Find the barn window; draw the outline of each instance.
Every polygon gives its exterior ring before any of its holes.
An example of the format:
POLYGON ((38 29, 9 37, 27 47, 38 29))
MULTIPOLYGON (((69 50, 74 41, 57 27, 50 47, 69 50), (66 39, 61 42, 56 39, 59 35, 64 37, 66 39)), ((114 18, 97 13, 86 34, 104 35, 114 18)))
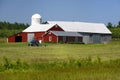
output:
POLYGON ((58 28, 57 24, 56 26, 55 24, 55 28, 58 28))
POLYGON ((49 36, 49 41, 52 41, 52 36, 49 36))

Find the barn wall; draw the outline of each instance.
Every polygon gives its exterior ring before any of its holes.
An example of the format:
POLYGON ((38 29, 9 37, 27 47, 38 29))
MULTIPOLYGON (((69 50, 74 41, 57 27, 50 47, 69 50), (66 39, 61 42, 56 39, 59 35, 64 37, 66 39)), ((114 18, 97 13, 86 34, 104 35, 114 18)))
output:
POLYGON ((47 33, 47 34, 43 36, 43 42, 57 42, 57 36, 50 32, 51 33, 47 33))
POLYGON ((94 33, 96 34, 92 33, 79 33, 83 35, 83 41, 85 44, 92 43, 106 43, 110 42, 112 38, 111 34, 98 34, 94 33))
POLYGON ((57 25, 54 26, 47 31, 64 31, 62 28, 57 25))
POLYGON ((101 43, 101 35, 99 34, 93 34, 92 37, 93 43, 101 43))
POLYGON ((35 35, 34 39, 37 40, 42 40, 42 35, 46 32, 37 32, 33 34, 35 35))
POLYGON ((93 43, 92 37, 93 36, 87 33, 79 33, 83 35, 83 43, 88 44, 89 43, 93 43))
POLYGON ((42 35, 46 32, 28 32, 27 35, 27 42, 29 42, 34 39, 35 40, 42 40, 42 35))
POLYGON ((15 35, 8 37, 8 42, 15 42, 15 35))
POLYGON ((16 42, 16 37, 20 37, 21 35, 21 42, 27 42, 27 33, 21 32, 23 33, 20 33, 13 35, 9 37, 8 38, 8 42, 16 42))
POLYGON ((67 36, 66 38, 66 42, 82 42, 82 37, 77 37, 71 36, 67 36))
POLYGON ((82 37, 78 37, 70 36, 59 36, 58 38, 58 42, 62 42, 66 43, 71 42, 82 42, 82 37))
POLYGON ((21 34, 22 38, 22 42, 27 42, 27 33, 23 33, 21 34))
POLYGON ((28 35, 30 34, 34 34, 34 39, 37 40, 42 40, 42 35, 46 32, 37 32, 33 33, 29 32, 28 33, 22 32, 17 34, 16 34, 9 37, 8 38, 8 42, 16 42, 16 38, 17 36, 21 36, 22 38, 23 39, 19 42, 28 42, 28 35))
POLYGON ((64 42, 63 39, 63 37, 62 36, 58 36, 58 42, 64 42))
POLYGON ((101 37, 101 43, 105 44, 111 41, 112 39, 112 35, 108 34, 102 34, 101 37))
POLYGON ((90 34, 86 33, 87 34, 84 33, 83 37, 83 41, 85 44, 94 43, 101 43, 101 35, 100 34, 88 33, 90 34))
POLYGON ((71 36, 67 36, 66 38, 66 42, 75 42, 75 37, 71 36))
POLYGON ((83 44, 83 37, 78 37, 78 42, 82 42, 83 44))

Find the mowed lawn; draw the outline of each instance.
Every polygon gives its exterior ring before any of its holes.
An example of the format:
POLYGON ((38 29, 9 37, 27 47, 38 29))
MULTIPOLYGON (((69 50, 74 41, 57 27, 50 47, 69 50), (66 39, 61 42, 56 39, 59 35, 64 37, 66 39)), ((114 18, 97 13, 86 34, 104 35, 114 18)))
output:
POLYGON ((31 47, 26 43, 0 43, 0 66, 3 61, 3 58, 6 57, 11 61, 15 61, 18 59, 27 63, 31 64, 35 67, 27 70, 14 70, 10 69, 2 72, 0 72, 0 80, 120 80, 120 61, 118 60, 114 65, 113 61, 112 64, 108 63, 105 63, 107 61, 113 60, 120 59, 120 41, 113 41, 113 42, 106 44, 58 44, 46 43, 47 46, 45 48, 45 44, 44 42, 43 46, 35 47, 31 47), (94 60, 98 59, 99 56, 100 60, 104 63, 102 63, 96 65, 91 65, 78 67, 74 66, 66 66, 68 67, 62 65, 62 67, 58 67, 56 67, 60 65, 61 66, 61 64, 56 63, 59 62, 65 62, 69 60, 76 60, 88 58, 88 57, 93 60, 92 64, 94 63, 94 60), (55 62, 54 65, 56 64, 58 65, 54 67, 42 68, 37 68, 40 66, 35 66, 34 63, 43 63, 41 62, 46 63, 46 67, 47 65, 48 67, 50 62, 55 62), (48 62, 48 66, 47 64, 48 62))

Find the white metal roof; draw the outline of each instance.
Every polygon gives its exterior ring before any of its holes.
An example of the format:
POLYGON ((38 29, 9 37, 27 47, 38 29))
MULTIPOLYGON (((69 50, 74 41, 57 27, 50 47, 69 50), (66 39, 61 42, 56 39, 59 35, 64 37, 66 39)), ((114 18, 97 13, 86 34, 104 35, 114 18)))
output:
POLYGON ((82 36, 82 35, 76 32, 70 32, 58 31, 50 31, 57 36, 75 36, 79 37, 82 36))
POLYGON ((108 34, 112 34, 108 28, 102 23, 94 23, 80 22, 74 22, 70 21, 72 22, 62 21, 48 21, 49 24, 56 24, 60 26, 64 31, 75 32, 80 32, 93 33, 101 33, 108 34))
POLYGON ((32 25, 26 29, 22 31, 25 32, 37 32, 46 31, 52 27, 57 24, 58 25, 65 31, 68 32, 80 32, 91 33, 95 33, 108 34, 112 34, 108 28, 102 23, 94 23, 80 22, 74 22, 60 21, 48 21, 49 24, 40 24, 32 25))
POLYGON ((24 30, 22 31, 25 32, 39 32, 46 31, 55 25, 56 24, 39 24, 35 25, 32 25, 27 28, 24 30))

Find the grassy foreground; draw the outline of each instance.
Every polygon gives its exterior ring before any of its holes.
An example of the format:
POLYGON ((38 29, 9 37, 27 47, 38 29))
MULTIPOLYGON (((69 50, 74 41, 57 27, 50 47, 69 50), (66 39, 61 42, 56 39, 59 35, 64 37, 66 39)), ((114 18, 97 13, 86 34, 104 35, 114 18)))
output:
POLYGON ((88 45, 80 44, 47 44, 46 48, 45 46, 39 47, 31 47, 27 45, 29 44, 25 43, 0 43, 0 62, 4 56, 5 56, 12 60, 15 60, 19 58, 24 61, 31 63, 37 62, 41 62, 56 61, 61 61, 61 60, 65 61, 72 58, 73 59, 79 59, 83 58, 90 57, 93 59, 97 58, 95 57, 99 57, 103 60, 107 60, 120 58, 120 41, 115 41, 117 42, 112 42, 108 44, 86 44, 88 45))
POLYGON ((0 75, 0 79, 3 80, 120 80, 120 43, 119 41, 115 41, 108 44, 89 44, 85 45, 81 44, 47 44, 47 46, 37 47, 31 47, 27 46, 27 43, 0 43, 0 68, 1 70, 0 75))

